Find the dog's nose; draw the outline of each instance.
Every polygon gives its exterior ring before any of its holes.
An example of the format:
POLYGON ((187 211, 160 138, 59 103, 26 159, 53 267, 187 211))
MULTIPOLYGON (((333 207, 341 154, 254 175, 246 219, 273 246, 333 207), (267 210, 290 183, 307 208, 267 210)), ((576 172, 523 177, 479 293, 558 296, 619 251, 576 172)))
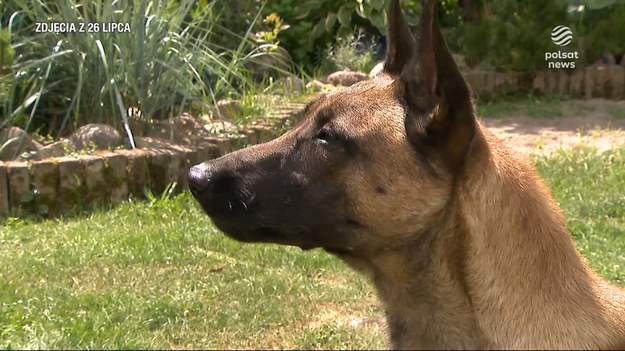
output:
POLYGON ((207 172, 207 167, 203 164, 199 164, 189 169, 188 174, 187 173, 189 187, 192 193, 196 195, 203 193, 209 186, 210 182, 210 178, 207 172))

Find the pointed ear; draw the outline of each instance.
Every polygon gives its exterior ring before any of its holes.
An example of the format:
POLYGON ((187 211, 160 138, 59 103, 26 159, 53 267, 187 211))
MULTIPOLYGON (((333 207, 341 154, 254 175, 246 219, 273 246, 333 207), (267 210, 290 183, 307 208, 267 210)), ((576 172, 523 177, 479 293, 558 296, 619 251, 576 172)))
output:
POLYGON ((417 150, 436 161, 442 163, 446 168, 454 173, 462 168, 465 159, 476 130, 475 114, 470 92, 446 44, 436 20, 436 0, 428 0, 424 9, 420 24, 416 55, 403 70, 401 77, 401 90, 407 106, 407 111, 405 123, 408 139, 417 150))
POLYGON ((406 23, 399 4, 399 0, 392 0, 390 6, 387 16, 388 22, 387 45, 387 56, 384 65, 384 70, 389 73, 395 75, 399 75, 408 61, 410 60, 414 53, 415 47, 415 40, 406 23))

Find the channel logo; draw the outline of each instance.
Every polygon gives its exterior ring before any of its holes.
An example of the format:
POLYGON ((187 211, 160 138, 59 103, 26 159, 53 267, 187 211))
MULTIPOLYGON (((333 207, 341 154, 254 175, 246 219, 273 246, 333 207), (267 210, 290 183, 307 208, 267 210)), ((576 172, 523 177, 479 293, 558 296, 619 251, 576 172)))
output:
POLYGON ((567 27, 563 25, 559 25, 552 30, 551 34, 551 38, 553 42, 557 45, 561 46, 565 46, 569 44, 571 42, 573 35, 572 31, 567 27))

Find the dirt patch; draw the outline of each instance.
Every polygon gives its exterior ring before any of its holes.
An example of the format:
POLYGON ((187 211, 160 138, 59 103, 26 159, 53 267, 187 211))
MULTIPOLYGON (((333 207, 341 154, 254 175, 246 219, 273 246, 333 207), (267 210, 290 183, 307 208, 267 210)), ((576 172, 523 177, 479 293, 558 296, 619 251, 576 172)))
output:
POLYGON ((492 131, 507 144, 513 148, 525 153, 549 154, 562 148, 569 149, 581 145, 596 147, 600 151, 605 151, 625 144, 625 118, 620 117, 625 111, 625 101, 613 101, 598 99, 584 101, 562 102, 561 109, 564 115, 552 118, 536 118, 521 114, 498 118, 483 118, 482 123, 492 131))

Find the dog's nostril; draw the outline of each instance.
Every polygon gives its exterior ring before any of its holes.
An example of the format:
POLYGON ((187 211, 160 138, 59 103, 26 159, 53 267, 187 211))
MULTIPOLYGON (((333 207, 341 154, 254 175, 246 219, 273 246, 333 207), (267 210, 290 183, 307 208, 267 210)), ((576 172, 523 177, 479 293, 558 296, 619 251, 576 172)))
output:
POLYGON ((204 191, 209 187, 210 179, 206 173, 204 168, 199 165, 191 168, 188 172, 188 182, 189 186, 192 191, 200 193, 204 191))

